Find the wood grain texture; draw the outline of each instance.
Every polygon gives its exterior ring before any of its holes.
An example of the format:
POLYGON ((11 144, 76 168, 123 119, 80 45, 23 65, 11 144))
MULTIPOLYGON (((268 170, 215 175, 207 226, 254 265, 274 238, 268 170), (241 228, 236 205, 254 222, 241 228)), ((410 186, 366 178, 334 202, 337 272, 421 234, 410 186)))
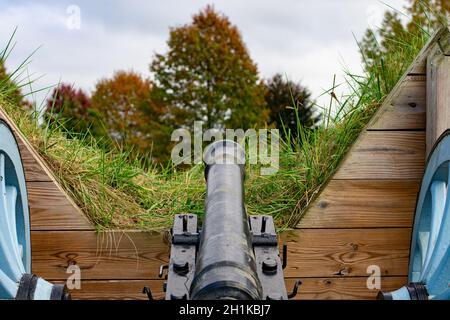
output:
POLYGON ((32 231, 31 235, 33 267, 33 272, 47 279, 63 279, 67 278, 66 270, 69 265, 76 264, 80 267, 83 279, 105 280, 110 279, 158 279, 159 266, 163 263, 168 263, 169 245, 163 234, 153 234, 136 231, 124 232, 116 231, 97 233, 93 231, 32 231))
POLYGON ((93 226, 84 215, 83 213, 78 210, 58 188, 53 182, 28 182, 27 185, 30 211, 31 227, 32 230, 94 230, 93 226))
POLYGON ((51 175, 37 154, 34 150, 29 144, 16 126, 5 112, 0 108, 0 119, 4 120, 11 128, 16 138, 19 148, 21 155, 24 168, 26 181, 53 181, 51 175))
POLYGON ((302 218, 297 228, 356 228, 379 227, 411 227, 415 208, 417 194, 420 186, 420 180, 331 180, 324 190, 302 218))
POLYGON ((371 121, 367 129, 370 130, 410 130, 425 129, 426 121, 426 77, 408 76, 403 82, 401 87, 394 96, 387 100, 371 121))
MULTIPOLYGON (((131 279, 157 279, 159 266, 168 261, 169 245, 164 235, 153 235, 142 232, 110 232, 98 234, 90 231, 52 232, 32 231, 33 272, 47 279, 67 279, 66 269, 69 265, 76 264, 81 268, 82 278, 86 280, 131 279)), ((320 277, 365 276, 367 267, 372 264, 379 265, 383 275, 405 275, 407 271, 407 263, 409 251, 410 228, 390 229, 299 229, 283 234, 280 244, 284 242, 288 245, 289 255, 289 262, 285 272, 285 277, 320 277)))
POLYGON ((9 117, 0 107, 0 118, 7 122, 13 131, 20 150, 26 178, 30 210, 31 230, 76 230, 81 229, 86 230, 93 230, 94 228, 78 207, 59 185, 45 163, 29 143, 9 117))
POLYGON ((427 72, 427 58, 430 54, 430 53, 438 42, 444 43, 448 42, 450 34, 448 27, 442 27, 433 34, 428 41, 421 50, 411 65, 408 69, 407 74, 416 74, 425 75, 427 72))
POLYGON ((50 175, 46 169, 44 169, 40 161, 37 160, 36 155, 30 152, 30 147, 23 140, 19 138, 18 143, 24 168, 25 174, 25 178, 27 182, 52 182, 53 178, 50 175))
POLYGON ((403 179, 421 179, 423 174, 425 158, 425 132, 420 131, 416 132, 400 131, 367 131, 363 133, 344 159, 333 179, 384 179, 388 180, 403 179))
MULTIPOLYGON (((69 291, 73 300, 148 300, 147 295, 143 293, 143 288, 146 286, 151 289, 154 299, 162 299, 166 296, 163 290, 163 286, 164 280, 81 280, 81 289, 74 289, 69 291)), ((60 283, 62 282, 55 281, 55 283, 60 283)))
POLYGON ((435 54, 428 59, 428 70, 427 93, 427 103, 428 107, 427 112, 426 154, 429 155, 435 143, 438 139, 446 130, 450 129, 450 57, 443 55, 439 48, 436 48, 435 54))
POLYGON ((352 276, 367 276, 366 270, 369 265, 379 265, 382 275, 403 276, 407 274, 411 231, 410 228, 384 228, 370 229, 297 229, 282 235, 282 240, 288 244, 288 266, 285 270, 284 277, 329 277, 352 276))
MULTIPOLYGON (((72 299, 77 300, 147 300, 147 296, 141 292, 144 286, 151 288, 153 295, 156 300, 165 297, 162 288, 164 280, 86 280, 81 282, 81 290, 71 290, 72 299)), ((378 289, 369 290, 366 285, 367 277, 346 277, 344 278, 301 278, 302 284, 294 300, 319 299, 375 299, 378 292, 378 289)), ((407 282, 407 277, 381 277, 381 290, 390 291, 397 289, 407 282)), ((287 290, 290 291, 296 279, 288 277, 285 281, 287 290)))
MULTIPOLYGON (((371 290, 367 288, 367 277, 343 277, 341 278, 301 278, 302 284, 300 287, 296 300, 313 299, 339 300, 346 299, 352 300, 354 299, 375 300, 378 293, 378 289, 373 289, 371 290)), ((407 283, 407 277, 381 277, 381 290, 386 291, 394 291, 407 283)), ((286 284, 289 291, 292 288, 294 280, 292 279, 287 279, 286 284)))

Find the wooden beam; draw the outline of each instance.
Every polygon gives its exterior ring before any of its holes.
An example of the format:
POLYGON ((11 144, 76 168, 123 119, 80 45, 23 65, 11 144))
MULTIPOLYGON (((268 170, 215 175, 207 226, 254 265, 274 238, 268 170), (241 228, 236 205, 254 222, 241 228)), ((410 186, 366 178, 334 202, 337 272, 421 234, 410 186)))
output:
MULTIPOLYGON (((379 290, 375 289, 368 289, 366 284, 368 277, 343 277, 341 278, 301 278, 302 284, 300 287, 296 300, 313 299, 330 299, 334 300, 349 299, 359 299, 371 300, 376 299, 379 290)), ((381 277, 381 290, 386 291, 394 291, 407 283, 407 277, 381 277)), ((294 280, 290 278, 285 280, 288 291, 292 288, 294 280)))
POLYGON ((356 228, 379 227, 411 227, 415 208, 417 194, 420 184, 420 180, 331 180, 324 190, 302 218, 297 228, 356 228))
POLYGON ((20 151, 25 173, 30 209, 31 230, 59 230, 70 229, 75 230, 79 229, 84 230, 94 230, 94 226, 88 220, 80 209, 61 187, 44 161, 28 141, 8 115, 0 108, 0 118, 7 122, 11 128, 16 138, 20 151))
POLYGON ((433 54, 429 56, 427 71, 427 122, 426 145, 426 154, 428 156, 437 140, 446 130, 450 129, 450 56, 445 56, 438 45, 433 54))
MULTIPOLYGON (((147 296, 142 293, 143 286, 148 286, 152 291, 154 299, 164 298, 164 293, 162 289, 164 280, 81 280, 81 289, 75 289, 70 291, 73 299, 78 300, 147 300, 147 296)), ((317 299, 375 299, 378 292, 377 289, 368 289, 366 285, 367 277, 346 277, 342 278, 301 278, 302 284, 299 288, 298 294, 294 300, 317 299)), ((392 291, 404 285, 407 281, 407 277, 381 277, 381 290, 388 291, 392 291)), ((285 281, 287 290, 290 291, 296 279, 288 277, 285 281)))
POLYGON ((367 131, 363 133, 342 162, 333 179, 348 179, 352 180, 356 179, 395 180, 414 180, 422 178, 425 159, 425 132, 421 131, 367 131))
POLYGON ((379 112, 374 116, 367 128, 367 130, 414 130, 425 129, 426 121, 426 76, 409 76, 403 80, 403 84, 393 96, 386 100, 379 112))
POLYGON ((66 273, 68 266, 75 264, 80 266, 82 279, 158 279, 158 272, 161 264, 167 263, 169 254, 169 246, 168 241, 163 234, 153 234, 145 232, 135 231, 124 232, 120 231, 112 231, 97 233, 93 231, 32 231, 31 235, 32 251, 32 262, 33 272, 47 279, 66 279, 68 275, 66 273))
POLYGON ((31 230, 95 230, 94 226, 90 223, 86 217, 70 202, 65 194, 60 192, 60 189, 56 186, 54 182, 27 182, 27 188, 29 201, 31 225, 31 230))
MULTIPOLYGON (((47 279, 63 280, 67 278, 66 270, 69 265, 75 264, 80 267, 82 279, 87 280, 131 279, 158 279, 159 266, 168 262, 169 246, 167 238, 160 234, 153 235, 145 232, 106 232, 97 234, 91 231, 44 231, 32 231, 33 272, 47 279)), ((285 270, 285 277, 322 277, 367 276, 367 266, 372 265, 379 265, 383 275, 405 276, 407 272, 410 238, 410 228, 371 229, 298 229, 282 234, 280 244, 284 242, 288 245, 289 255, 288 266, 285 270)))
POLYGON ((285 277, 331 277, 354 276, 367 276, 367 267, 371 265, 379 266, 383 275, 403 276, 407 274, 408 266, 411 231, 409 228, 364 228, 360 229, 298 229, 282 234, 281 238, 288 246, 288 266, 285 270, 285 277))

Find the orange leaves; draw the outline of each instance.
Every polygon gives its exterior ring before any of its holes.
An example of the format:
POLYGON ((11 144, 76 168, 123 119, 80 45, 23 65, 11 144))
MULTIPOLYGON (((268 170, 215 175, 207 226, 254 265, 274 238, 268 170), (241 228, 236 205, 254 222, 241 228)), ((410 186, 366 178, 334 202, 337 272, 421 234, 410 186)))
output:
POLYGON ((237 28, 233 26, 227 17, 216 12, 212 6, 208 6, 203 10, 193 17, 192 23, 176 28, 172 28, 168 42, 169 50, 165 55, 155 55, 154 60, 151 64, 150 69, 155 75, 155 87, 153 91, 163 104, 168 106, 169 113, 174 126, 191 127, 194 121, 199 120, 204 121, 206 127, 248 128, 257 125, 263 125, 267 118, 264 97, 264 89, 259 83, 256 65, 252 61, 244 44, 237 28))

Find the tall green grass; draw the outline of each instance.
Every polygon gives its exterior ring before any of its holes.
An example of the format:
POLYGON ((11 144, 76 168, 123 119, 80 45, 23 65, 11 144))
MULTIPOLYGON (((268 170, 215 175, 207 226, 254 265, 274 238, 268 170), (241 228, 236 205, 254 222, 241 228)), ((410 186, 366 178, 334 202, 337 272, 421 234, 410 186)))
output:
MULTIPOLYGON (((205 192, 203 165, 196 165, 186 170, 180 170, 172 166, 143 168, 141 160, 133 158, 128 152, 112 149, 106 149, 88 135, 68 135, 61 124, 40 123, 37 113, 29 113, 9 102, 0 82, 0 106, 5 109, 26 137, 48 164, 63 187, 98 228, 137 228, 149 230, 160 230, 171 226, 173 214, 190 212, 202 215, 205 192)), ((405 41, 401 39, 394 39, 398 48, 393 55, 381 58, 372 74, 356 75, 346 71, 346 82, 338 85, 334 83, 332 88, 323 94, 330 96, 330 103, 323 111, 323 120, 317 128, 311 129, 298 125, 296 134, 289 134, 281 143, 279 171, 275 175, 266 176, 260 175, 258 167, 247 165, 247 177, 245 183, 247 210, 249 214, 268 214, 274 217, 278 227, 282 229, 296 226, 305 211, 333 174, 347 151, 430 36, 424 32, 405 41), (349 95, 337 97, 335 91, 338 86, 349 87, 349 95)))

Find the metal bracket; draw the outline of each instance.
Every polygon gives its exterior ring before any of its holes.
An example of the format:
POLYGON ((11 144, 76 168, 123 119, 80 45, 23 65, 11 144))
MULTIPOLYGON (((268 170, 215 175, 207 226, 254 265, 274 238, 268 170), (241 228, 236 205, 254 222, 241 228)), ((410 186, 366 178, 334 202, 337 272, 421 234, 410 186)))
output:
POLYGON ((262 286, 264 299, 271 300, 287 300, 288 298, 283 276, 282 267, 279 251, 277 237, 275 228, 272 216, 251 216, 249 220, 252 237, 253 247, 256 259, 258 276, 262 286))
POLYGON ((166 290, 166 300, 189 299, 189 291, 191 283, 195 270, 196 253, 200 238, 197 225, 197 215, 193 214, 177 214, 174 219, 174 224, 172 230, 172 241, 170 259, 168 266, 168 272, 166 290))

